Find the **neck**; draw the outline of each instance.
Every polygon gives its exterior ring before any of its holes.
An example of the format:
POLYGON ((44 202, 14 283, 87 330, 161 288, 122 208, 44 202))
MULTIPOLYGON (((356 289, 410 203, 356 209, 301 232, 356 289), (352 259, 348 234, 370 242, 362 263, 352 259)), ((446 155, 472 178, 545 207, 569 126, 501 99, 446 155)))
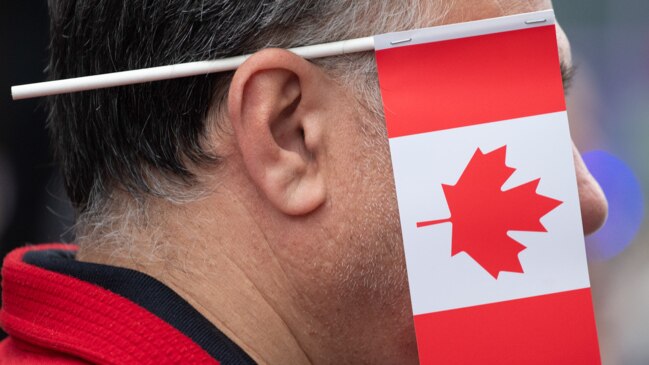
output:
POLYGON ((304 350, 292 328, 286 323, 294 323, 300 312, 291 299, 297 295, 261 232, 250 228, 256 225, 243 210, 221 204, 217 213, 211 207, 215 206, 213 201, 206 199, 186 206, 180 216, 194 212, 203 212, 199 219, 182 219, 183 224, 191 220, 190 226, 174 223, 180 219, 163 219, 158 226, 165 227, 165 233, 156 239, 134 239, 126 255, 115 255, 115 244, 103 244, 89 237, 80 241, 79 260, 130 268, 147 274, 161 281, 181 296, 260 364, 311 364, 310 358, 304 350), (159 255, 160 241, 169 243, 163 254, 159 255), (158 253, 155 259, 150 258, 153 251, 158 253), (233 223, 231 217, 237 217, 233 223))

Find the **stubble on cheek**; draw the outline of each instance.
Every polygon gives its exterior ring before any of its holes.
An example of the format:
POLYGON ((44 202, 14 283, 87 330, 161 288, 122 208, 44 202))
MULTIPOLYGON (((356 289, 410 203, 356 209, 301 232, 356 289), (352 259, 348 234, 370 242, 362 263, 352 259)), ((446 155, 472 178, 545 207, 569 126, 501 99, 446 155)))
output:
POLYGON ((345 223, 348 242, 352 249, 347 250, 347 256, 342 258, 339 269, 341 289, 360 300, 359 294, 365 293, 369 301, 387 306, 403 306, 403 297, 408 297, 407 279, 401 232, 387 135, 384 122, 366 117, 361 124, 358 151, 355 161, 356 166, 350 179, 353 183, 350 199, 357 203, 345 223))

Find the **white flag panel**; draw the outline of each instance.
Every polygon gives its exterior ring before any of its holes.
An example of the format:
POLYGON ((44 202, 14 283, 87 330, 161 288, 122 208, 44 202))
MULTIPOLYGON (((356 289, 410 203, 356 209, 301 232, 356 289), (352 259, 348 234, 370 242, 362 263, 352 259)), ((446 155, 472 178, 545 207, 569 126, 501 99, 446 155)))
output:
POLYGON ((549 114, 394 138, 390 139, 390 145, 399 206, 413 310, 415 315, 547 294, 590 287, 589 283, 576 180, 566 112, 549 114), (451 216, 441 184, 455 185, 477 148, 486 153, 507 145, 507 165, 517 169, 501 189, 505 190, 541 178, 537 193, 564 202, 540 220, 549 232, 509 232, 510 236, 528 248, 518 255, 525 273, 502 272, 496 280, 465 252, 451 257, 451 222, 417 229, 416 222, 444 219, 451 216))

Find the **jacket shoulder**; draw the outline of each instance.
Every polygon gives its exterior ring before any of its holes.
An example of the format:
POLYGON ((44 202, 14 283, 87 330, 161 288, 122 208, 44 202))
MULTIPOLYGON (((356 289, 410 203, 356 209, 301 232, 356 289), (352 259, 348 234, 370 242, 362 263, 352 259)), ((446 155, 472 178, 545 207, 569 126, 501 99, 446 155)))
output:
POLYGON ((89 363, 75 357, 25 342, 10 337, 0 342, 0 365, 22 365, 39 364, 62 365, 88 365, 89 363))

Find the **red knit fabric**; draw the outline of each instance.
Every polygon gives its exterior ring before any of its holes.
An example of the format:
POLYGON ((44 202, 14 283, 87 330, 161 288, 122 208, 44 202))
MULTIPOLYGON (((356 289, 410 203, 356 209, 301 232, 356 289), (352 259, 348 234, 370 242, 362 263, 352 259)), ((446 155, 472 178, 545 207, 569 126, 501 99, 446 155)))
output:
POLYGON ((67 276, 24 263, 22 259, 25 253, 31 250, 75 250, 77 246, 54 244, 23 248, 14 251, 6 257, 2 271, 3 307, 0 313, 0 324, 11 337, 0 344, 0 364, 84 364, 88 363, 105 364, 220 364, 216 360, 184 334, 145 309, 130 301, 98 286, 67 276))

